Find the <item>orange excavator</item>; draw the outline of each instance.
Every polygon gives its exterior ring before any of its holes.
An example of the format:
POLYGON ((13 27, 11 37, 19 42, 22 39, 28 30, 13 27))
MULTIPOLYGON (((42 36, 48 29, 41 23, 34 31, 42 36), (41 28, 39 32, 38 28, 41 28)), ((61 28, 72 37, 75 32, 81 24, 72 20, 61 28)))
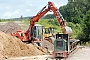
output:
MULTIPOLYGON (((38 22, 40 18, 46 14, 47 12, 52 11, 53 11, 53 12, 57 19, 61 27, 62 32, 68 34, 66 33, 70 33, 71 35, 72 31, 71 30, 64 27, 66 27, 66 25, 65 21, 63 17, 59 11, 57 7, 56 8, 53 2, 48 2, 48 4, 39 11, 36 15, 37 16, 33 16, 30 21, 30 24, 28 30, 25 31, 19 30, 16 32, 15 33, 11 33, 12 36, 15 36, 21 40, 21 41, 26 42, 26 41, 29 42, 38 42, 41 40, 34 37, 37 37, 32 35, 36 35, 40 33, 37 32, 39 32, 40 28, 39 30, 38 26, 35 26, 35 22, 38 22), (68 30, 70 30, 71 32, 68 32, 68 30), (37 29, 38 31, 36 31, 37 29)), ((43 27, 42 26, 42 28, 43 28, 43 27)), ((42 30, 43 32, 43 29, 42 30)), ((42 32, 42 34, 43 34, 43 33, 42 32)), ((40 36, 41 36, 41 35, 40 34, 40 36)))

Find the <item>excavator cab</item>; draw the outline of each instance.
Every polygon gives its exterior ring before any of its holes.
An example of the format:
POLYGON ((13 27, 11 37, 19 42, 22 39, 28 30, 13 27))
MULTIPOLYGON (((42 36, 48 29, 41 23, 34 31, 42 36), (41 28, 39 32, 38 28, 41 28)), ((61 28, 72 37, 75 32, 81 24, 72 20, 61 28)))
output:
POLYGON ((39 24, 35 24, 35 26, 33 28, 33 37, 40 39, 39 40, 43 39, 43 26, 39 24))

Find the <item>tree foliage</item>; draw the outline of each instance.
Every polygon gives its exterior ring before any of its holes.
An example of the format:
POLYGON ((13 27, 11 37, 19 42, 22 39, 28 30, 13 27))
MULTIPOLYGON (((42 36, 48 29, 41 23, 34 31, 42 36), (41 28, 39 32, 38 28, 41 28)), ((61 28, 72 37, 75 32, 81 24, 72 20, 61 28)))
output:
POLYGON ((89 3, 85 0, 68 0, 68 4, 59 8, 59 10, 61 13, 65 18, 68 22, 72 22, 76 24, 77 23, 82 23, 83 22, 84 14, 85 16, 87 9, 88 11, 88 5, 85 3, 89 3))
POLYGON ((82 40, 80 41, 88 42, 86 41, 90 41, 90 10, 88 10, 85 16, 84 21, 82 32, 83 33, 78 35, 82 35, 78 37, 82 40), (82 36, 83 36, 83 37, 82 38, 82 36))
POLYGON ((54 14, 47 14, 44 18, 48 19, 52 19, 55 18, 54 14))

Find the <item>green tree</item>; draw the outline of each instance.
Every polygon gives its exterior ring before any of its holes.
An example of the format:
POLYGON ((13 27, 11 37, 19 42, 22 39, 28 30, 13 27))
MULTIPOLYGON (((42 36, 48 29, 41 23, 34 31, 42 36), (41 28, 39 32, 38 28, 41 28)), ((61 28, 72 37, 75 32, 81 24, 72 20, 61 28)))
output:
POLYGON ((81 41, 85 42, 89 42, 90 40, 90 10, 88 10, 84 19, 83 29, 81 35, 80 33, 78 37, 81 41))
POLYGON ((48 14, 43 18, 50 19, 55 18, 54 14, 48 14))
POLYGON ((84 22, 84 26, 83 31, 86 37, 85 38, 88 42, 90 39, 90 10, 88 10, 85 17, 84 22))
POLYGON ((90 8, 90 2, 89 4, 90 0, 68 0, 68 4, 64 6, 61 6, 59 9, 59 10, 64 17, 68 22, 72 22, 76 24, 77 23, 81 24, 83 22, 84 16, 86 13, 90 8))

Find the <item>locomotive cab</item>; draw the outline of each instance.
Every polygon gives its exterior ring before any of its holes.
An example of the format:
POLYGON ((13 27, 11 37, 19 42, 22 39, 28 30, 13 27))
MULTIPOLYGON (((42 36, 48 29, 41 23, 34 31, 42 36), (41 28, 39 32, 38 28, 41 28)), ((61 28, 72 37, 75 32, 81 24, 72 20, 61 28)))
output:
POLYGON ((68 34, 56 34, 56 40, 54 42, 54 47, 53 56, 56 58, 63 57, 61 58, 66 58, 67 56, 68 47, 67 49, 68 41, 68 34))

